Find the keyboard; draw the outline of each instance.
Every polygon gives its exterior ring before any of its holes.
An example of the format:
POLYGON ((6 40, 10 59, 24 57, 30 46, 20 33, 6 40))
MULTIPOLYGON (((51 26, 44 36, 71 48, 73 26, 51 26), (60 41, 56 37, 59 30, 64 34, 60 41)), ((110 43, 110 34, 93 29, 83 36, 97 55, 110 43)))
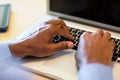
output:
MULTIPOLYGON (((75 45, 73 49, 76 50, 77 50, 79 41, 79 37, 80 37, 82 33, 86 32, 87 31, 83 30, 71 27, 68 27, 69 31, 70 31, 71 35, 75 37, 74 41, 74 45, 75 45)), ((115 42, 115 46, 113 55, 112 60, 114 62, 119 62, 120 64, 120 60, 117 59, 120 58, 120 39, 117 39, 112 37, 111 39, 115 42)), ((66 41, 67 39, 62 36, 59 36, 57 35, 53 37, 53 43, 57 43, 61 41, 66 41)))

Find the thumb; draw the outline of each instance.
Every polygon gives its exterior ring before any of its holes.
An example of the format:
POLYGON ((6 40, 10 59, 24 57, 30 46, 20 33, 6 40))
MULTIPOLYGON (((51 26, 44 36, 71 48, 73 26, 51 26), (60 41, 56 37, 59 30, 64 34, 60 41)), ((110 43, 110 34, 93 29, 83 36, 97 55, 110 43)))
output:
POLYGON ((63 41, 52 45, 52 48, 54 49, 52 49, 54 52, 67 49, 70 49, 74 47, 74 43, 70 41, 63 41))

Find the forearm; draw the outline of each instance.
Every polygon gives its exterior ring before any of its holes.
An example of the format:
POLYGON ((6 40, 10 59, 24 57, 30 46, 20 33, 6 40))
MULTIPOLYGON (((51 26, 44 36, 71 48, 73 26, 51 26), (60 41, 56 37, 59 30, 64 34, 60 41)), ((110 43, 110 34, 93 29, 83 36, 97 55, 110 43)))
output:
POLYGON ((85 65, 87 66, 82 66, 79 71, 78 75, 79 77, 78 76, 79 79, 77 80, 113 80, 112 71, 110 67, 108 66, 103 65, 98 63, 94 63, 90 64, 85 65))

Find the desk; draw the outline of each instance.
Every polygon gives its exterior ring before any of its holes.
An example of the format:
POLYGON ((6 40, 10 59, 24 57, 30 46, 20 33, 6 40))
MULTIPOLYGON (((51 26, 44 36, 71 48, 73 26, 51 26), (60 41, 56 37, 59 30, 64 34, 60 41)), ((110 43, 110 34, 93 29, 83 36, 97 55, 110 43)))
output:
POLYGON ((0 33, 0 41, 6 41, 10 40, 14 38, 20 34, 24 31, 32 24, 35 22, 42 16, 47 12, 47 0, 41 0, 43 1, 39 0, 0 0, 0 4, 10 3, 12 8, 11 7, 11 11, 10 22, 9 27, 7 31, 8 32, 2 33, 0 33))
MULTIPOLYGON (((0 41, 6 41, 10 40, 14 38, 20 34, 24 31, 32 24, 38 20, 39 18, 45 14, 46 14, 47 8, 47 0, 0 0, 0 4, 4 4, 9 3, 11 4, 11 11, 10 22, 9 27, 7 31, 8 32, 2 33, 0 33, 0 41)), ((17 69, 19 70, 26 74, 32 78, 32 80, 51 80, 46 78, 45 78, 39 75, 31 73, 32 72, 25 71, 21 69, 17 69)))

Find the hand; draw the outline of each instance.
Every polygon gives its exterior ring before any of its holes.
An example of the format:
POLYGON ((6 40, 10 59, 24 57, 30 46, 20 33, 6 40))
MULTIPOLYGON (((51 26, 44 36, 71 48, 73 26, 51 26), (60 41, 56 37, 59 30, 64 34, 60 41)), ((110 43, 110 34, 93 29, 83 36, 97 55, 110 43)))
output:
POLYGON ((70 35, 69 31, 66 26, 63 20, 53 20, 45 22, 43 25, 39 26, 43 28, 40 28, 38 34, 31 38, 29 38, 21 42, 9 45, 11 51, 13 55, 13 56, 22 57, 30 55, 31 56, 42 57, 49 56, 53 54, 58 51, 63 50, 70 48, 73 48, 74 46, 73 42, 69 41, 65 41, 54 44, 52 42, 53 36, 56 35, 60 35, 65 37, 70 40, 74 40, 74 37, 71 35, 70 35))
POLYGON ((81 64, 82 65, 93 63, 98 63, 106 65, 110 65, 111 60, 113 52, 114 46, 115 45, 114 41, 112 41, 110 40, 111 36, 112 35, 108 32, 103 32, 103 30, 98 30, 98 31, 94 33, 86 32, 85 33, 81 35, 78 49, 76 53, 76 60, 79 68, 81 64))

